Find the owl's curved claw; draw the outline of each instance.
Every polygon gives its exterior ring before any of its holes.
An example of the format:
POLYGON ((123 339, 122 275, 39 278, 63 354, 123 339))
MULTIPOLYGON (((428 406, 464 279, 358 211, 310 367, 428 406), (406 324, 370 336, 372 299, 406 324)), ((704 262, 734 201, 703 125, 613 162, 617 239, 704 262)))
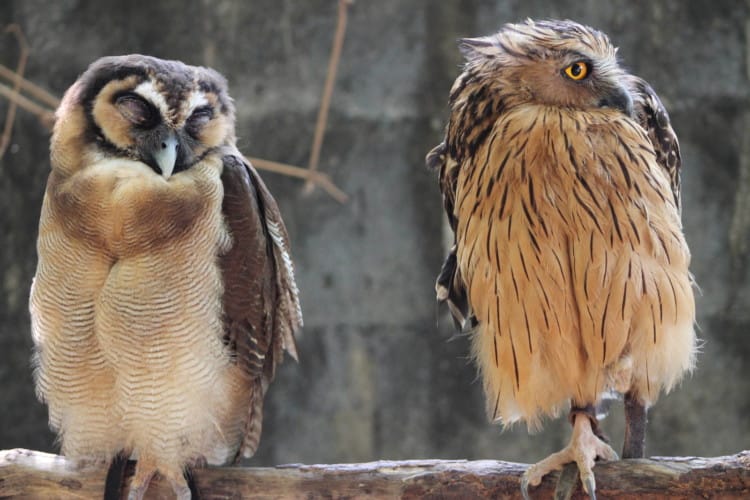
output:
POLYGON ((170 481, 176 500, 195 500, 192 496, 191 490, 187 484, 181 484, 177 482, 170 481))
POLYGON ((127 500, 143 500, 143 499, 148 488, 148 484, 140 485, 135 487, 131 487, 128 493, 127 500))
POLYGON ((591 473, 581 478, 583 486, 584 491, 589 495, 590 500, 596 500, 596 496, 595 491, 596 487, 595 482, 595 478, 593 473, 591 473))
POLYGON ((526 474, 527 473, 524 473, 521 479, 521 492, 523 499, 524 500, 531 500, 528 489, 529 489, 529 479, 526 474))
MULTIPOLYGON (((595 481, 592 469, 596 459, 613 460, 617 459, 617 455, 611 447, 597 436, 593 431, 591 421, 586 414, 576 414, 574 418, 574 431, 570 443, 564 449, 529 467, 524 474, 521 483, 524 499, 528 498, 528 485, 535 486, 541 483, 544 476, 553 471, 562 469, 568 464, 573 464, 573 476, 576 470, 580 476, 585 490, 591 498, 595 498, 595 481)), ((569 472, 563 471, 562 478, 566 484, 559 486, 561 498, 565 498, 568 487, 571 491, 576 481, 567 479, 569 472)))

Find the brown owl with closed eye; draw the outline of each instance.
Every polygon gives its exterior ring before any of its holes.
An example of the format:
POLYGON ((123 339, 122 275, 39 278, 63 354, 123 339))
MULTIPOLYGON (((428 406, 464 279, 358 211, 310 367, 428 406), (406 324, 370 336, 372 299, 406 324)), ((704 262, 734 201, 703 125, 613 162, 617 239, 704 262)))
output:
POLYGON ((30 299, 38 397, 48 405, 50 426, 58 432, 63 455, 111 462, 118 456, 138 460, 129 498, 142 499, 155 472, 170 481, 179 499, 192 497, 184 472, 196 463, 222 464, 253 455, 260 440, 263 398, 285 351, 297 359, 294 334, 303 324, 287 234, 276 203, 253 167, 246 162, 235 146, 235 112, 224 77, 210 69, 138 55, 98 59, 68 90, 58 110, 51 145, 51 168, 40 218, 37 268, 30 299))

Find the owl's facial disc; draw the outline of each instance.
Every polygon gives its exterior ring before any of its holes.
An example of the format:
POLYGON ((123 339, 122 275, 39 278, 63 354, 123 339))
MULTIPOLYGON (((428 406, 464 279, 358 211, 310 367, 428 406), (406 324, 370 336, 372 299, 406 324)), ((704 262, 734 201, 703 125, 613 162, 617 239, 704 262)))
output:
POLYGON ((189 169, 208 151, 224 142, 227 134, 227 117, 216 111, 216 96, 193 88, 190 97, 181 101, 179 106, 169 106, 167 99, 158 93, 151 82, 144 82, 139 85, 124 103, 118 106, 121 116, 130 123, 129 134, 131 145, 128 149, 134 153, 136 159, 148 165, 158 174, 168 179, 173 175, 189 169))
POLYGON ((146 164, 158 175, 166 179, 189 169, 208 154, 225 144, 234 144, 234 109, 231 98, 225 93, 226 83, 219 74, 209 69, 189 66, 173 61, 163 61, 140 55, 106 57, 94 64, 82 78, 82 103, 91 118, 89 138, 92 149, 109 157, 124 158, 146 164))

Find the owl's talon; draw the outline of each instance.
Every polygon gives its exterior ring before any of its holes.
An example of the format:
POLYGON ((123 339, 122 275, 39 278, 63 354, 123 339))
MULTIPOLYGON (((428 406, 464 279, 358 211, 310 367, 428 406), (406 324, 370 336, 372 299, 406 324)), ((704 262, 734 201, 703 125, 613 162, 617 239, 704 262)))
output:
MULTIPOLYGON (((562 450, 529 467, 522 478, 521 485, 524 494, 524 487, 539 485, 545 475, 553 471, 563 469, 568 463, 574 463, 581 478, 584 488, 591 498, 595 498, 595 480, 592 468, 597 457, 607 460, 615 459, 617 455, 611 447, 594 434, 590 418, 584 414, 576 414, 574 418, 574 430, 570 443, 562 450)), ((576 482, 567 480, 569 473, 564 470, 560 478, 566 483, 562 485, 558 484, 560 498, 571 492, 576 482)), ((556 491, 556 499, 559 493, 556 491)))
POLYGON ((173 484, 172 487, 176 497, 176 500, 191 500, 192 496, 190 488, 186 485, 179 485, 173 484))
POLYGON ((593 473, 591 473, 584 478, 582 476, 582 482, 584 491, 588 494, 591 500, 596 500, 596 496, 595 492, 596 488, 595 482, 595 478, 593 473))
POLYGON ((531 500, 528 489, 529 489, 529 479, 526 474, 527 473, 524 473, 521 479, 521 490, 522 496, 524 500, 531 500))
POLYGON ((142 500, 148 488, 148 484, 144 485, 141 485, 130 489, 128 493, 127 500, 142 500))

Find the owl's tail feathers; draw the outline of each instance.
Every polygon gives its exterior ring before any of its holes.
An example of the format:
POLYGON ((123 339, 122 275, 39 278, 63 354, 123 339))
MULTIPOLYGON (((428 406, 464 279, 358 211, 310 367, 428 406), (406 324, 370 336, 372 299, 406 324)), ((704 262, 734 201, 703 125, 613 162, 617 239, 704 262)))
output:
POLYGON ((234 461, 236 464, 242 458, 251 458, 255 453, 259 445, 262 431, 263 408, 264 396, 268 387, 268 383, 259 377, 252 386, 247 418, 245 424, 244 436, 240 447, 234 461))
POLYGON ((467 293, 465 286, 459 272, 457 263, 456 246, 454 245, 451 250, 444 263, 435 285, 436 295, 438 302, 447 304, 453 318, 456 328, 461 331, 466 331, 472 329, 477 326, 477 321, 469 304, 467 293))

